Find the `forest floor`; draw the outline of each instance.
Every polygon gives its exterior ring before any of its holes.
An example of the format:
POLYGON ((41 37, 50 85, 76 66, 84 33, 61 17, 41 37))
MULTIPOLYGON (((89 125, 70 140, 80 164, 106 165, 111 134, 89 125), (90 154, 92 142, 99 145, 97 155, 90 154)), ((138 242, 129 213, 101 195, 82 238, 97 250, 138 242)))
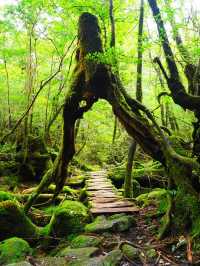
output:
MULTIPOLYGON (((99 244, 96 252, 91 256, 87 264, 78 264, 76 265, 89 266, 112 266, 116 265, 125 266, 138 266, 142 265, 147 266, 160 265, 164 265, 168 266, 172 265, 200 265, 199 257, 192 255, 192 245, 190 240, 183 236, 165 238, 159 241, 156 237, 160 223, 160 218, 156 214, 156 206, 152 205, 145 207, 138 207, 139 211, 123 214, 133 217, 135 223, 130 226, 128 230, 124 230, 120 232, 116 230, 112 231, 107 230, 99 232, 83 232, 78 235, 82 235, 94 237, 101 239, 101 243, 99 244), (101 259, 114 250, 121 250, 123 255, 117 263, 113 262, 106 264, 98 264, 101 259), (129 247, 133 247, 136 252, 133 256, 128 255, 130 254, 123 251, 123 245, 128 245, 129 247), (189 263, 188 260, 192 258, 193 263, 189 263), (94 261, 95 258, 98 261, 94 261)), ((56 250, 63 247, 69 247, 72 239, 67 239, 59 242, 52 243, 50 250, 44 250, 42 245, 38 244, 34 249, 34 255, 28 256, 26 260, 28 266, 59 266, 68 265, 68 263, 63 265, 63 261, 59 262, 57 258, 53 261, 44 261, 44 259, 53 255, 52 250, 56 250)), ((17 190, 18 192, 22 192, 26 187, 26 190, 32 188, 33 184, 21 183, 17 190)), ((103 215, 99 214, 93 214, 93 220, 95 220, 103 215)), ((106 219, 114 214, 109 214, 105 214, 106 219)), ((16 264, 16 266, 21 266, 26 264, 16 264)), ((79 236, 75 234, 72 238, 79 236)), ((74 266, 77 264, 69 264, 74 266)))

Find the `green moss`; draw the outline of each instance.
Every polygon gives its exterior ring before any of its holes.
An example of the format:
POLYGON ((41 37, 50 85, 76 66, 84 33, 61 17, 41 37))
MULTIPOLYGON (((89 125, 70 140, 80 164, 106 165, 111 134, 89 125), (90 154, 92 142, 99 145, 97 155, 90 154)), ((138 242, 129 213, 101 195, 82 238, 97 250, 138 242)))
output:
POLYGON ((81 175, 77 176, 73 176, 67 179, 66 183, 69 187, 70 186, 74 188, 79 187, 84 187, 85 183, 85 176, 81 175))
POLYGON ((3 191, 0 191, 0 203, 1 201, 10 200, 15 200, 16 199, 14 195, 12 193, 3 191))
POLYGON ((165 198, 167 194, 167 190, 158 188, 151 191, 151 192, 139 195, 136 199, 138 202, 138 203, 142 203, 143 206, 147 206, 153 203, 157 203, 158 206, 160 204, 158 203, 162 200, 161 199, 165 198))
POLYGON ((89 219, 89 215, 88 210, 81 202, 67 200, 55 208, 47 210, 47 213, 49 210, 53 212, 53 216, 48 226, 47 225, 48 230, 51 235, 62 236, 67 236, 67 234, 79 232, 83 231, 85 225, 88 221, 89 219))
MULTIPOLYGON (((62 192, 68 195, 70 195, 74 197, 77 197, 78 195, 78 190, 73 189, 68 186, 64 186, 62 190, 62 192)), ((53 184, 52 184, 48 187, 47 191, 51 193, 54 193, 56 186, 53 184)))
POLYGON ((94 247, 98 246, 101 242, 101 239, 97 237, 93 236, 84 235, 80 235, 78 236, 72 240, 71 244, 69 245, 73 248, 91 247, 93 246, 94 247))
POLYGON ((98 233, 111 231, 112 232, 122 232, 127 230, 136 223, 133 217, 129 215, 121 214, 116 214, 106 218, 106 217, 102 215, 97 217, 94 221, 94 222, 87 225, 86 224, 85 231, 88 232, 94 232, 98 233))
POLYGON ((24 260, 27 255, 31 255, 32 254, 32 250, 29 245, 25 240, 15 237, 13 237, 0 242, 0 265, 5 264, 18 262, 24 260))
POLYGON ((4 201, 0 202, 0 227, 1 229, 0 234, 0 238, 1 240, 14 236, 25 238, 38 238, 40 233, 40 228, 34 225, 29 218, 25 215, 23 210, 21 206, 17 202, 9 200, 4 201))
POLYGON ((196 197, 195 196, 191 194, 186 192, 183 188, 179 187, 175 199, 175 203, 176 203, 173 211, 176 215, 174 216, 173 223, 173 228, 178 232, 182 232, 186 230, 190 229, 192 236, 195 237, 200 235, 200 204, 196 197))
POLYGON ((139 250, 136 248, 128 244, 124 244, 122 247, 122 251, 125 256, 129 258, 129 259, 134 261, 134 260, 139 258, 139 250))
POLYGON ((65 248, 61 250, 57 253, 57 256, 61 256, 62 258, 62 256, 72 258, 80 258, 80 259, 84 258, 88 258, 92 255, 98 251, 98 248, 94 247, 75 248, 75 249, 68 247, 66 248, 65 248))

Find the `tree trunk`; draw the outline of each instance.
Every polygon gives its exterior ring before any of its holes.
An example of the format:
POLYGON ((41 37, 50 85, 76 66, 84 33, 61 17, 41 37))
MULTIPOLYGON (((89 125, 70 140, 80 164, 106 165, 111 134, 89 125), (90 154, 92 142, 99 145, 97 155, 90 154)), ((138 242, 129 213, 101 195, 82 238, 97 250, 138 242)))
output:
MULTIPOLYGON (((115 22, 113 10, 113 0, 109 0, 109 14, 111 26, 111 35, 110 46, 111 48, 115 48, 116 39, 115 36, 116 35, 115 32, 115 22)), ((113 133, 112 140, 112 144, 116 143, 115 142, 117 131, 117 119, 115 116, 114 121, 113 133)), ((117 61, 115 57, 114 59, 114 67, 118 68, 117 65, 117 61)))
MULTIPOLYGON (((145 1, 141 0, 140 7, 139 25, 138 30, 138 46, 137 50, 138 54, 137 60, 138 58, 137 65, 137 72, 136 91, 136 99, 141 102, 142 102, 142 58, 143 54, 142 49, 143 39, 143 35, 144 7, 144 2, 145 1)), ((136 140, 132 139, 129 148, 128 155, 128 159, 127 163, 125 180, 124 187, 124 193, 125 197, 130 198, 134 197, 133 196, 133 191, 132 172, 133 163, 137 146, 136 140)))
POLYGON ((8 112, 8 128, 11 128, 11 115, 10 100, 10 87, 9 76, 8 71, 6 58, 4 56, 4 64, 6 76, 7 92, 7 96, 8 112))

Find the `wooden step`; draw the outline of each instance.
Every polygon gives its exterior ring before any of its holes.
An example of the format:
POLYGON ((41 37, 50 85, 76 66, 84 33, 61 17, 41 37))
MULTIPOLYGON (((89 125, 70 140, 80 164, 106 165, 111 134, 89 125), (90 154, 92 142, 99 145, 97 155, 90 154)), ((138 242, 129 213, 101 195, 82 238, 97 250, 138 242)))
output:
POLYGON ((139 208, 135 206, 131 206, 133 207, 127 207, 111 208, 113 207, 107 208, 91 208, 90 210, 92 214, 98 214, 119 213, 129 213, 138 212, 139 210, 139 208))

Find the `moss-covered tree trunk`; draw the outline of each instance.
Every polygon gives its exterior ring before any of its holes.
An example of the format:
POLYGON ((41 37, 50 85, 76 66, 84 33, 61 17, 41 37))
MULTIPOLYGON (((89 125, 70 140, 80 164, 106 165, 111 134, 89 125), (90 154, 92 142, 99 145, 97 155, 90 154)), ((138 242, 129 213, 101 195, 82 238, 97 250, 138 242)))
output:
POLYGON ((59 154, 52 168, 43 178, 36 192, 31 197, 24 208, 27 212, 34 201, 43 189, 53 180, 56 184, 56 196, 65 182, 67 167, 75 152, 74 141, 74 130, 76 120, 82 117, 83 113, 89 109, 95 101, 101 98, 106 100, 112 105, 113 111, 127 131, 140 145, 146 152, 156 160, 160 161, 167 169, 170 177, 172 178, 178 189, 175 204, 174 213, 174 217, 181 218, 183 224, 187 226, 188 217, 191 217, 190 229, 194 229, 199 220, 199 215, 197 211, 200 207, 198 194, 190 179, 192 170, 194 169, 199 170, 199 164, 193 160, 179 155, 174 151, 165 135, 156 122, 150 111, 143 105, 139 102, 129 97, 122 85, 118 75, 115 74, 110 67, 94 60, 88 59, 88 54, 97 53, 101 54, 103 51, 100 36, 100 31, 96 17, 89 13, 83 13, 79 19, 78 41, 77 54, 77 65, 74 71, 74 80, 68 93, 65 102, 63 117, 64 121, 62 143, 59 154), (187 203, 185 210, 185 205, 181 205, 183 198, 187 203), (179 215, 178 209, 182 210, 179 215), (185 213, 184 218, 181 213, 185 213), (192 201, 192 205, 188 203, 192 201))

